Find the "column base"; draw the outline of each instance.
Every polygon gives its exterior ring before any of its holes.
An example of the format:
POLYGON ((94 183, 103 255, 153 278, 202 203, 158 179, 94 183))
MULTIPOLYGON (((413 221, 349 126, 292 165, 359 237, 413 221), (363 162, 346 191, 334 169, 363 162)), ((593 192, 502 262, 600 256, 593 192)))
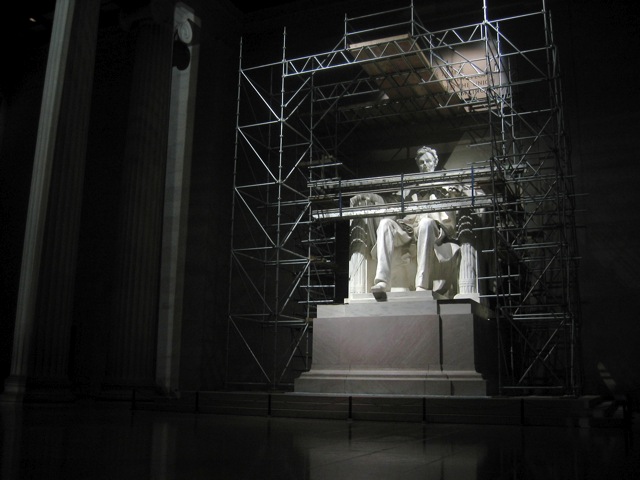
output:
POLYGON ((26 377, 18 376, 10 376, 5 381, 4 391, 0 398, 3 403, 67 403, 75 401, 76 397, 72 392, 70 382, 65 379, 30 379, 26 377))
POLYGON ((135 400, 154 398, 157 394, 157 388, 154 386, 141 384, 125 383, 116 384, 116 383, 109 382, 103 384, 98 397, 103 400, 120 401, 137 401, 135 400))
POLYGON ((478 303, 481 303, 480 297, 478 293, 459 293, 454 296, 454 300, 468 299, 472 300, 478 303))

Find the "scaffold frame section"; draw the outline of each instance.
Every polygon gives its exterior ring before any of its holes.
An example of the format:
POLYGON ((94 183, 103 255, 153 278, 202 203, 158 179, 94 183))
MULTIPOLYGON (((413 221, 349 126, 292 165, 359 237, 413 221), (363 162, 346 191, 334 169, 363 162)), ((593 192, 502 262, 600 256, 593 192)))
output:
POLYGON ((281 61, 255 66, 244 66, 240 54, 234 180, 227 361, 228 382, 267 385, 272 388, 287 384, 310 364, 309 343, 315 304, 341 302, 336 296, 336 222, 358 217, 425 212, 446 209, 480 209, 490 221, 483 234, 491 240, 480 252, 492 266, 490 274, 483 276, 481 296, 495 312, 500 348, 498 363, 500 392, 546 392, 576 394, 581 387, 578 357, 579 319, 573 178, 564 127, 561 79, 549 12, 543 0, 539 10, 491 20, 485 0, 482 22, 429 31, 418 18, 412 1, 407 8, 344 19, 344 34, 333 50, 303 57, 287 58, 287 33, 284 29, 281 61), (426 175, 345 178, 341 170, 350 167, 342 149, 361 128, 384 125, 398 127, 408 123, 419 124, 424 132, 464 132, 491 148, 491 156, 480 165, 426 175), (459 198, 413 205, 401 203, 356 210, 348 205, 349 196, 367 189, 382 192, 424 183, 443 185, 451 181, 464 185, 467 191, 459 198), (248 374, 234 377, 239 349, 247 354, 257 381, 248 374), (401 12, 408 20, 386 24, 383 20, 401 12))

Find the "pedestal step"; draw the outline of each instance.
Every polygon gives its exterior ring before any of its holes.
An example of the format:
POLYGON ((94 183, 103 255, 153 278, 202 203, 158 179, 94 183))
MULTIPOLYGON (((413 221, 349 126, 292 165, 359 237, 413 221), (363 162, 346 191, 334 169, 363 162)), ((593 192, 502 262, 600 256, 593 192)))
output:
POLYGON ((439 372, 428 373, 403 370, 381 371, 324 371, 311 369, 312 371, 304 373, 296 380, 295 385, 296 392, 321 393, 360 394, 399 395, 426 396, 486 396, 489 387, 481 375, 475 372, 457 372, 453 373, 439 372))
POLYGON ((433 299, 429 292, 389 292, 388 301, 379 302, 370 295, 355 298, 351 304, 323 306, 318 308, 318 318, 314 320, 313 335, 313 359, 311 370, 302 374, 295 381, 295 391, 305 393, 410 395, 429 396, 484 396, 494 393, 491 370, 495 357, 493 324, 483 307, 470 299, 440 301, 433 299))

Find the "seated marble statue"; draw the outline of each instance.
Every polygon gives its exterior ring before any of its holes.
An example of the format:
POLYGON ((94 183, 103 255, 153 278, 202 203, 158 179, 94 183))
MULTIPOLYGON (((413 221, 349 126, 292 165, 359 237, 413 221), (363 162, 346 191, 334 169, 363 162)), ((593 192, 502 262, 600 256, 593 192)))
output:
MULTIPOLYGON (((368 290, 378 298, 393 290, 432 291, 434 298, 446 298, 477 297, 476 276, 476 256, 471 225, 471 214, 460 211, 442 211, 407 215, 400 218, 392 217, 357 219, 351 223, 350 280, 350 296, 354 293, 364 293, 368 290)), ((463 195, 462 189, 451 186, 447 188, 439 187, 405 191, 405 201, 430 200, 463 195)), ((416 162, 420 172, 433 172, 439 163, 436 151, 429 147, 422 147, 417 151, 416 162)), ((351 206, 363 206, 387 203, 381 195, 374 193, 362 193, 351 198, 351 206)))

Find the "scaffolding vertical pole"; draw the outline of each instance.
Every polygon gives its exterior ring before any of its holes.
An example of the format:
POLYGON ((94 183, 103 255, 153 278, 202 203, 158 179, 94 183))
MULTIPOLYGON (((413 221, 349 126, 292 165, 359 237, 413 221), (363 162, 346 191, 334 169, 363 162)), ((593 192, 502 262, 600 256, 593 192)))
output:
MULTIPOLYGON (((312 221, 313 223, 312 212, 312 207, 309 201, 307 204, 308 211, 307 220, 308 218, 307 239, 307 258, 308 262, 307 271, 307 286, 305 294, 306 299, 305 314, 305 320, 309 322, 312 296, 311 292, 312 278, 312 263, 313 253, 312 248, 313 234, 312 221)), ((314 124, 313 117, 313 107, 314 103, 313 99, 314 87, 314 73, 311 76, 311 92, 309 118, 309 160, 308 179, 313 181, 313 174, 311 169, 314 150, 313 139, 314 124)), ((309 195, 311 195, 312 191, 309 191, 309 195)))
POLYGON ((283 30, 280 89, 279 121, 278 124, 279 131, 278 160, 276 222, 275 292, 274 303, 273 351, 273 365, 272 388, 276 389, 278 365, 278 343, 279 325, 281 317, 280 290, 281 271, 282 235, 282 199, 283 177, 284 147, 284 131, 286 96, 285 86, 286 74, 286 47, 287 33, 286 26, 283 30))
POLYGON ((502 311, 500 307, 501 297, 500 298, 501 285, 499 277, 500 273, 500 268, 498 250, 498 227, 499 217, 498 210, 499 206, 497 177, 499 173, 498 162, 498 146, 495 139, 496 135, 493 117, 494 116, 496 92, 491 66, 494 61, 493 57, 495 47, 491 42, 490 27, 487 0, 483 0, 483 21, 482 25, 485 51, 485 73, 487 77, 486 97, 487 111, 487 121, 489 129, 489 140, 491 144, 491 153, 490 162, 493 203, 492 210, 492 246, 486 250, 491 251, 493 258, 493 269, 495 277, 493 284, 495 304, 494 311, 496 318, 497 353, 498 389, 501 393, 504 380, 503 362, 504 340, 502 336, 502 311))

